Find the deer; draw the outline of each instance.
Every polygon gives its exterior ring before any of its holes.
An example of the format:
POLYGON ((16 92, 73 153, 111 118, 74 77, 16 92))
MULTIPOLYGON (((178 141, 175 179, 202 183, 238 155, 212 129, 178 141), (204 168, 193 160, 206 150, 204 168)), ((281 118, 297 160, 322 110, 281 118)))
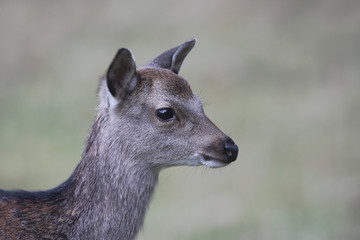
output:
POLYGON ((188 82, 178 74, 184 60, 196 42, 195 38, 168 50, 138 69, 131 51, 125 47, 118 50, 105 75, 101 78, 97 93, 98 97, 98 104, 90 132, 87 138, 80 161, 68 179, 58 186, 50 190, 33 192, 29 191, 10 191, 0 190, 0 240, 27 239, 108 239, 134 240, 143 225, 145 214, 158 181, 159 174, 162 169, 174 166, 205 166, 211 168, 224 167, 237 159, 238 148, 232 139, 225 134, 205 115, 201 101, 193 92, 188 82))

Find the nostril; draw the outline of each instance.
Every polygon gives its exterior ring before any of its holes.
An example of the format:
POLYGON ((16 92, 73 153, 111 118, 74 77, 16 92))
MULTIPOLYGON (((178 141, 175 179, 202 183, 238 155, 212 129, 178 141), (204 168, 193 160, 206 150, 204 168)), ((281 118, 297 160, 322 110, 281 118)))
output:
POLYGON ((230 139, 225 143, 224 147, 224 151, 227 157, 227 160, 230 162, 235 161, 237 157, 238 153, 238 149, 237 145, 233 142, 234 141, 230 139))

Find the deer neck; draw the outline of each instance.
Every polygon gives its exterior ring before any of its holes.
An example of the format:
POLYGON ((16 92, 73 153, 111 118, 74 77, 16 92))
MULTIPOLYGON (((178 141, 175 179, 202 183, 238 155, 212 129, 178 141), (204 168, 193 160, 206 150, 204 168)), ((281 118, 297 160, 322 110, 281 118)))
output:
POLYGON ((78 218, 73 231, 78 237, 88 239, 122 239, 127 240, 134 239, 137 233, 142 226, 145 213, 158 180, 159 171, 140 164, 134 164, 137 159, 133 159, 125 144, 120 143, 110 143, 104 140, 102 129, 99 127, 105 125, 106 118, 98 116, 95 120, 84 151, 82 160, 75 170, 72 176, 73 181, 75 182, 73 191, 74 199, 73 206, 80 206, 77 210, 78 218))

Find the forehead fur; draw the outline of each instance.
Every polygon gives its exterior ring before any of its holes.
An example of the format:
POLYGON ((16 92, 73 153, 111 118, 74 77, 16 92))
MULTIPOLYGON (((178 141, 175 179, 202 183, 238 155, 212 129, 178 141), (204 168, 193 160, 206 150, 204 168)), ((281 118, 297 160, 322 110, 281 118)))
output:
POLYGON ((193 93, 187 81, 170 70, 154 68, 154 69, 149 68, 147 69, 141 69, 136 72, 140 75, 142 80, 151 81, 151 84, 155 91, 165 92, 169 92, 170 94, 182 99, 189 99, 193 97, 193 93))

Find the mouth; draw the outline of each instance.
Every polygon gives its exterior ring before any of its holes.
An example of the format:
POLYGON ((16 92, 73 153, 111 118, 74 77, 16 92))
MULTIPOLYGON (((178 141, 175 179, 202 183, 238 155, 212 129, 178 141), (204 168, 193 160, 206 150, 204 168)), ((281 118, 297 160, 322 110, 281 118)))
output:
POLYGON ((225 160, 227 159, 222 159, 214 157, 208 156, 209 155, 200 154, 201 158, 200 160, 201 164, 207 167, 212 168, 217 168, 226 166, 230 163, 225 160))

